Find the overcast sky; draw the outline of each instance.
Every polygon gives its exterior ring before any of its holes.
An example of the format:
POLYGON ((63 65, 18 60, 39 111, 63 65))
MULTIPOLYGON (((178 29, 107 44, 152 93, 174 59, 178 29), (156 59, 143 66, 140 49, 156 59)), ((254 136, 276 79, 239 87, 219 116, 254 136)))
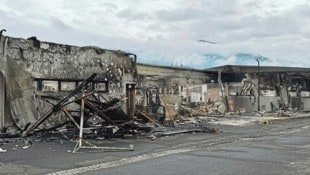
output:
MULTIPOLYGON (((25 38, 36 35, 39 40, 82 46, 94 45, 108 49, 128 51, 137 54, 139 61, 160 64, 174 64, 201 68, 218 65, 239 63, 234 55, 238 53, 248 53, 256 55, 261 55, 270 59, 270 61, 262 64, 287 66, 310 66, 310 0, 159 0, 153 1, 147 0, 13 0, 0 0, 0 28, 8 29, 5 35, 25 38), (204 57, 211 54, 220 55, 224 57, 211 62, 204 57)), ((245 64, 256 64, 255 60, 248 59, 245 64)))

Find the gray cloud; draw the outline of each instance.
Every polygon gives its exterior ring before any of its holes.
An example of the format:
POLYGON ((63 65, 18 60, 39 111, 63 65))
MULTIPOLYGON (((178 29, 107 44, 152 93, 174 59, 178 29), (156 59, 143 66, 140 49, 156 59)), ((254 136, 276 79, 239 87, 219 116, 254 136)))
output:
POLYGON ((182 8, 176 8, 178 9, 169 10, 165 10, 163 9, 156 12, 155 13, 156 16, 158 20, 166 21, 171 22, 177 22, 181 21, 194 20, 200 18, 198 17, 202 17, 202 14, 200 10, 198 9, 190 8, 186 8, 180 9, 182 8))
POLYGON ((125 19, 129 21, 138 21, 142 20, 142 21, 150 19, 151 17, 148 13, 135 11, 134 9, 128 8, 126 9, 124 9, 116 13, 116 15, 117 17, 125 19))
POLYGON ((71 31, 73 28, 61 20, 61 19, 54 17, 55 18, 51 18, 51 25, 52 27, 57 29, 61 31, 71 31))
MULTIPOLYGON (((190 1, 184 0, 168 1, 164 0, 152 1, 134 1, 116 0, 112 1, 88 0, 78 0, 74 1, 56 0, 52 1, 42 0, 22 0, 18 1, 2 0, 0 4, 0 25, 9 30, 4 34, 20 37, 38 36, 39 39, 76 45, 97 45, 104 48, 125 50, 138 54, 139 59, 146 61, 154 61, 160 63, 171 64, 171 62, 187 64, 194 66, 204 65, 208 64, 204 59, 203 55, 210 54, 219 54, 231 61, 236 61, 232 55, 239 53, 250 53, 263 55, 272 59, 268 64, 283 65, 293 58, 298 64, 305 65, 310 64, 305 62, 310 56, 310 17, 310 1, 307 5, 306 0, 296 0, 292 1, 276 0, 272 1, 266 0, 238 0, 234 1, 228 0, 196 0, 190 1), (201 39, 219 43, 215 45, 208 45, 196 42, 201 39)), ((217 61, 218 64, 226 62, 217 61)))
POLYGON ((119 9, 117 5, 113 3, 105 3, 100 5, 103 6, 110 10, 118 10, 119 9))

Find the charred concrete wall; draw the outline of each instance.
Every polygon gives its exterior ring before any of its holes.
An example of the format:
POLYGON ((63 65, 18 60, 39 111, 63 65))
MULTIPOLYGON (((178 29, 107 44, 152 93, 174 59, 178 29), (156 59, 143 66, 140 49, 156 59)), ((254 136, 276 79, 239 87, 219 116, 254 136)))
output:
POLYGON ((134 83, 136 75, 136 57, 132 54, 120 51, 115 51, 103 49, 96 47, 81 47, 40 41, 33 37, 26 39, 1 36, 0 45, 0 70, 2 77, 0 75, 0 81, 5 81, 5 85, 1 84, 0 97, 1 103, 4 99, 10 111, 5 111, 0 105, 0 113, 3 120, 0 120, 0 126, 9 125, 13 122, 9 119, 12 117, 14 122, 20 125, 21 129, 28 122, 33 121, 38 118, 38 112, 36 109, 36 90, 33 85, 36 79, 45 80, 81 80, 93 73, 98 73, 96 80, 104 81, 108 83, 110 93, 119 94, 125 94, 125 83, 134 83))
POLYGON ((37 78, 64 79, 81 79, 85 78, 90 74, 96 72, 99 78, 102 78, 110 82, 118 82, 123 79, 127 79, 131 81, 132 75, 135 71, 134 60, 129 58, 129 54, 121 51, 115 51, 107 50, 96 47, 81 47, 44 42, 40 41, 35 38, 25 39, 7 37, 6 49, 6 53, 5 57, 10 60, 14 60, 14 62, 24 70, 30 73, 32 77, 37 78), (130 75, 129 78, 125 75, 130 75))
POLYGON ((219 72, 223 71, 222 75, 222 79, 225 91, 224 95, 228 97, 228 101, 227 101, 229 112, 239 110, 249 112, 256 111, 267 112, 290 111, 309 111, 310 87, 310 73, 308 68, 298 68, 276 67, 260 67, 258 72, 256 66, 232 66, 228 65, 220 67, 208 69, 208 71, 212 70, 212 72, 219 72))
MULTIPOLYGON (((210 82, 213 77, 203 71, 199 70, 186 68, 182 67, 177 67, 163 66, 143 64, 137 64, 137 66, 139 77, 139 83, 140 87, 148 88, 149 87, 155 87, 159 90, 160 98, 160 105, 165 106, 166 116, 166 120, 171 120, 174 116, 178 115, 180 107, 182 103, 186 103, 205 102, 207 98, 207 82, 210 82)), ((138 105, 145 105, 141 99, 143 98, 137 99, 138 105)), ((137 93, 137 98, 141 96, 141 92, 137 93)))
MULTIPOLYGON (((185 99, 190 100, 191 92, 196 93, 195 88, 202 88, 197 86, 204 84, 212 79, 210 75, 200 70, 178 67, 160 66, 144 64, 138 64, 137 67, 139 75, 139 79, 141 83, 140 86, 155 86, 159 88, 161 94, 173 94, 181 96, 185 99)), ((201 93, 201 91, 198 92, 201 93)))

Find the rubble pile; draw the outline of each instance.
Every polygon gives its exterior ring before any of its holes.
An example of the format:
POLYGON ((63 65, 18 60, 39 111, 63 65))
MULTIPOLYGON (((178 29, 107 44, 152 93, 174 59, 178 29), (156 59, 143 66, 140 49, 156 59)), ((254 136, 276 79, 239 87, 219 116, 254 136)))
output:
MULTIPOLYGON (((214 133, 218 132, 219 129, 207 127, 204 125, 182 125, 183 127, 174 128, 174 123, 181 127, 179 120, 175 120, 163 122, 165 118, 157 118, 150 114, 144 111, 136 110, 136 115, 132 116, 128 115, 122 108, 122 105, 125 99, 98 94, 95 90, 90 90, 87 88, 89 83, 96 77, 96 74, 92 74, 66 96, 63 98, 58 100, 55 104, 51 103, 51 108, 44 113, 36 122, 27 124, 25 128, 14 136, 21 136, 25 143, 25 149, 32 145, 32 140, 38 142, 44 140, 59 140, 68 139, 66 140, 77 139, 83 137, 83 139, 107 139, 119 137, 125 138, 125 137, 137 135, 144 136, 152 135, 157 137, 168 136, 182 133, 199 132, 209 132, 214 133), (50 124, 52 118, 56 116, 54 114, 65 119, 63 123, 55 124, 50 128, 42 127, 40 125, 46 122, 50 124)), ((157 105, 152 103, 152 109, 159 109, 160 103, 158 100, 157 105)), ((7 138, 8 134, 2 136, 7 138)))
POLYGON ((184 103, 181 105, 180 106, 180 114, 184 115, 199 116, 215 115, 219 115, 220 116, 225 114, 226 108, 224 103, 222 102, 209 102, 205 104, 203 103, 192 103, 188 104, 184 103))

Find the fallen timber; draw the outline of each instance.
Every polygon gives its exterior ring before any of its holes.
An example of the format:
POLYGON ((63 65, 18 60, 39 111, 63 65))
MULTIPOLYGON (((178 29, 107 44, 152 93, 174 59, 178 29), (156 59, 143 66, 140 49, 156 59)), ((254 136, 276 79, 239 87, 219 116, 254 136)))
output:
POLYGON ((52 114, 61 110, 61 108, 73 102, 69 102, 68 104, 68 100, 75 95, 85 88, 97 75, 98 74, 94 73, 85 80, 79 85, 78 85, 76 89, 74 89, 71 93, 56 104, 54 105, 52 109, 51 109, 46 113, 38 120, 30 126, 27 128, 25 130, 22 134, 22 137, 24 137, 26 136, 41 124, 51 116, 52 114))
MULTIPOLYGON (((89 83, 91 83, 96 76, 96 74, 92 74, 80 84, 71 92, 65 97, 58 102, 35 122, 32 124, 28 125, 22 133, 21 136, 26 148, 30 147, 32 143, 27 137, 35 133, 42 131, 47 129, 37 129, 42 123, 51 117, 54 113, 61 112, 65 115, 62 115, 67 118, 79 131, 77 143, 72 152, 74 153, 78 151, 82 148, 91 149, 93 148, 98 150, 109 151, 133 151, 133 145, 131 144, 127 147, 100 147, 93 144, 89 141, 85 140, 85 131, 90 131, 95 136, 91 138, 103 136, 106 138, 117 137, 123 137, 126 135, 135 135, 145 133, 152 134, 153 129, 156 127, 164 127, 162 123, 153 119, 148 114, 138 110, 135 111, 141 115, 135 116, 127 115, 122 109, 119 104, 124 99, 113 98, 108 100, 100 94, 100 98, 104 100, 104 102, 99 99, 95 90, 86 90, 89 83), (73 103, 80 105, 80 110, 74 111, 67 109, 67 106, 73 103), (86 122, 92 117, 96 117, 100 119, 98 123, 92 125, 86 122), (74 112, 80 115, 73 115, 74 112), (142 119, 148 119, 146 121, 142 119)), ((175 131, 168 131, 156 134, 157 137, 167 136, 184 133, 201 132, 217 133, 219 129, 215 128, 203 127, 205 128, 197 128, 175 131)), ((63 125, 54 126, 53 129, 66 125, 62 124, 63 125)))

